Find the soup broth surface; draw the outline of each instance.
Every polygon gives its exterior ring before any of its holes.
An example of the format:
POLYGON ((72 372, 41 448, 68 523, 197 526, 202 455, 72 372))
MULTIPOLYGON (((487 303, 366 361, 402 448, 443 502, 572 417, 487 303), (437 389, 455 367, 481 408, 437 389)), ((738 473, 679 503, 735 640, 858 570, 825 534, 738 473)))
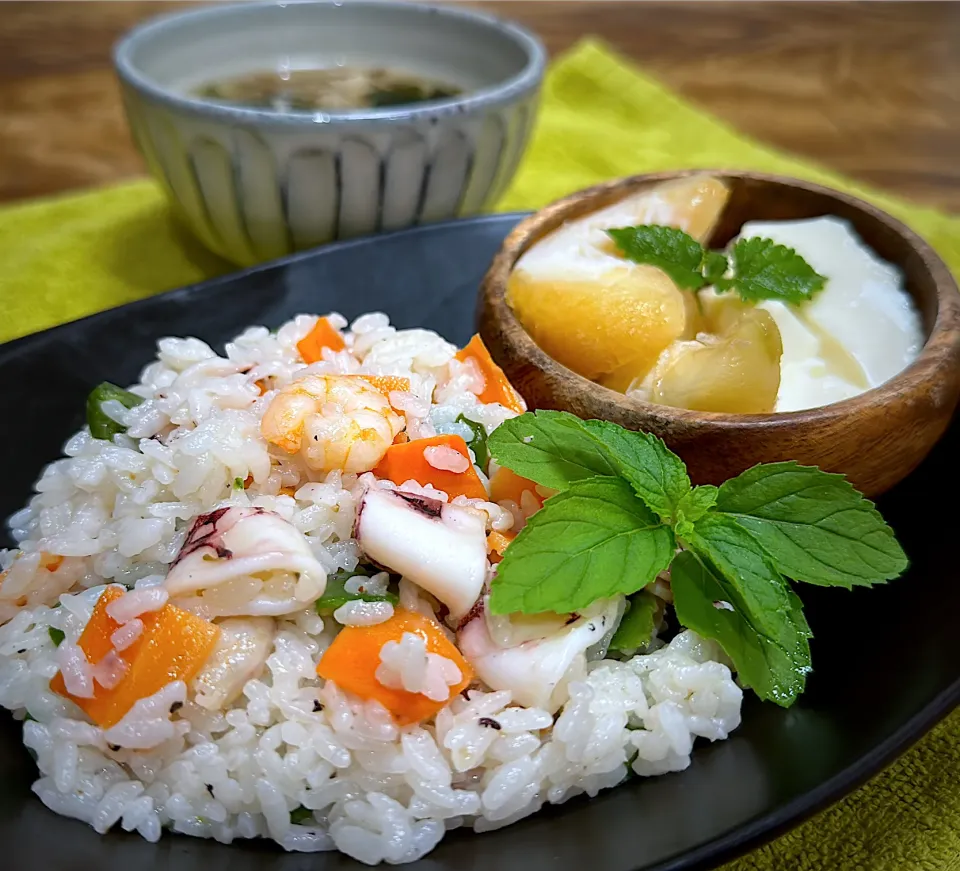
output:
POLYGON ((211 81, 194 90, 197 97, 254 108, 285 112, 293 111, 366 109, 406 105, 458 96, 462 91, 458 87, 417 76, 402 70, 376 67, 340 66, 331 68, 288 70, 261 70, 211 81))

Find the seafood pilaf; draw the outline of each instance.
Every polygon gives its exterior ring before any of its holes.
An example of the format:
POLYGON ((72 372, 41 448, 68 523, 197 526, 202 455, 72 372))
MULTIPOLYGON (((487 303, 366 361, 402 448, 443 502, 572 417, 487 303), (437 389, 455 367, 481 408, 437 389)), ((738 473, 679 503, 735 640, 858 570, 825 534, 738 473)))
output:
POLYGON ((477 338, 460 351, 432 331, 394 329, 384 314, 366 314, 349 325, 338 315, 296 317, 276 331, 252 327, 228 344, 222 357, 199 339, 167 338, 129 391, 103 384, 90 395, 87 427, 68 440, 63 457, 44 469, 29 505, 8 521, 18 547, 3 554, 0 604, 0 704, 14 712, 41 774, 32 789, 48 808, 105 832, 116 826, 156 842, 164 829, 224 842, 262 836, 294 851, 340 850, 366 863, 412 861, 428 853, 452 827, 495 830, 551 804, 614 786, 630 775, 654 775, 687 767, 695 739, 722 740, 739 724, 742 693, 718 644, 678 628, 668 609, 673 593, 666 572, 646 587, 651 628, 636 648, 609 649, 626 607, 624 595, 606 596, 575 612, 500 615, 488 606, 490 585, 505 549, 554 492, 497 465, 486 446, 489 435, 526 408, 477 338))

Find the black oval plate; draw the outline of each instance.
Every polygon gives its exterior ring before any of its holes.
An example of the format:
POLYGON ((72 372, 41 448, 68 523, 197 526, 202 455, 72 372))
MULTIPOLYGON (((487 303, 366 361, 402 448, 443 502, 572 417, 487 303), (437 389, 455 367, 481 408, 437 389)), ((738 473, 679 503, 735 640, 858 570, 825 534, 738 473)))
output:
MULTIPOLYGON (((451 833, 416 869, 499 871, 671 871, 709 867, 777 834, 852 789, 900 753, 960 701, 960 646, 956 642, 956 614, 960 612, 960 580, 953 533, 934 494, 957 476, 960 430, 957 422, 921 468, 882 501, 881 507, 913 561, 907 576, 882 588, 850 592, 809 587, 800 590, 814 634, 812 674, 807 692, 790 711, 747 697, 741 726, 726 743, 698 745, 688 771, 652 779, 635 779, 592 800, 577 799, 492 834, 451 833)), ((197 336, 217 347, 252 323, 275 326, 296 313, 336 310, 351 318, 365 311, 384 310, 399 327, 426 326, 461 344, 473 333, 476 289, 494 252, 520 215, 501 215, 441 224, 340 244, 105 312, 0 347, 4 418, 0 441, 6 480, 0 494, 0 515, 5 517, 23 505, 42 466, 59 455, 63 441, 82 424, 85 395, 101 379, 130 384, 154 354, 154 340, 166 335, 197 336)), ((291 871, 361 867, 343 855, 286 855, 266 842, 241 842, 231 847, 167 833, 157 846, 118 831, 102 838, 82 823, 54 816, 29 791, 37 772, 19 737, 19 726, 6 714, 0 720, 0 832, 5 868, 116 871, 216 871, 291 871)))

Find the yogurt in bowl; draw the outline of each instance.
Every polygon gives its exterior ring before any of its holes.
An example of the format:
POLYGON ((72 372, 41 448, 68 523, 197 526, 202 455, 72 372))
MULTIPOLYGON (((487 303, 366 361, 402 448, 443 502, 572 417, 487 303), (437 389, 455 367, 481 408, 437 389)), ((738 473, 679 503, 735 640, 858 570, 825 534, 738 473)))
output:
POLYGON ((518 259, 507 284, 507 300, 526 331, 553 357, 581 375, 639 400, 707 412, 758 413, 799 411, 851 398, 892 378, 916 358, 924 341, 920 316, 905 288, 901 271, 869 250, 848 222, 828 215, 792 221, 747 221, 731 244, 729 265, 721 253, 702 250, 698 240, 708 239, 723 212, 730 190, 720 178, 704 175, 663 182, 590 214, 568 221, 527 249, 518 259), (716 276, 685 275, 688 256, 721 264, 716 276), (795 290, 807 279, 814 282, 807 293, 795 290), (736 285, 741 271, 748 286, 736 285))

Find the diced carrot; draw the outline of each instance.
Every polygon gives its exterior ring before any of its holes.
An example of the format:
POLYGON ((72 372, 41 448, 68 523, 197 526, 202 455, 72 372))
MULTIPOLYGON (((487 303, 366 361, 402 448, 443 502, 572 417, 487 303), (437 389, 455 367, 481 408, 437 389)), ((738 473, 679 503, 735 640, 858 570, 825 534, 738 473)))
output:
POLYGON ((506 467, 499 467, 490 480, 491 501, 498 502, 506 500, 511 500, 521 506, 522 493, 526 491, 531 493, 541 508, 544 500, 537 491, 535 482, 529 480, 518 475, 506 467))
MULTIPOLYGON (((61 674, 55 675, 50 685, 53 691, 72 700, 99 726, 107 729, 119 722, 138 700, 155 694, 172 681, 183 681, 189 685, 211 654, 220 632, 217 626, 188 612, 168 604, 158 611, 145 613, 139 617, 144 627, 140 639, 118 654, 128 665, 127 672, 115 687, 108 690, 94 682, 94 698, 76 698, 68 693, 61 674)), ((98 599, 90 619, 79 640, 79 645, 93 666, 113 649, 111 636, 120 625, 107 614, 107 605, 125 593, 122 588, 110 585, 98 599)))
POLYGON ((392 444, 386 451, 380 462, 373 470, 375 477, 387 479, 399 485, 411 479, 422 485, 428 484, 447 493, 451 500, 460 494, 470 498, 487 499, 486 490, 470 459, 466 443, 460 435, 439 435, 431 438, 416 439, 402 444, 392 444), (454 472, 436 468, 428 462, 424 453, 429 447, 444 447, 451 448, 464 456, 468 461, 468 468, 463 472, 454 472))
POLYGON ((410 440, 408 434, 404 431, 400 431, 394 439, 393 444, 396 445, 408 443, 410 440))
POLYGON ((248 475, 244 480, 243 485, 244 489, 248 489, 254 483, 254 479, 252 475, 248 475))
POLYGON ((322 352, 324 348, 329 348, 335 352, 345 349, 345 343, 339 331, 335 329, 325 317, 320 317, 314 327, 297 345, 298 350, 305 362, 309 364, 322 360, 322 352))
POLYGON ((506 548, 515 537, 515 533, 505 532, 500 532, 493 530, 487 535, 487 546, 490 562, 495 563, 500 561, 506 548))
POLYGON ((462 677, 460 682, 450 687, 450 698, 469 686, 474 672, 454 644, 449 641, 438 624, 422 614, 397 608, 391 618, 385 622, 369 626, 348 626, 343 628, 323 655, 317 667, 319 677, 335 682, 338 687, 364 699, 374 699, 386 707, 400 725, 415 723, 432 716, 445 706, 446 701, 435 701, 422 694, 386 687, 376 677, 382 646, 389 641, 400 642, 405 633, 410 632, 424 639, 427 651, 452 660, 460 670, 462 677))
POLYGON ((518 413, 526 412, 526 404, 520 395, 511 384, 502 370, 493 360, 479 335, 475 334, 467 345, 455 355, 462 363, 471 358, 475 360, 485 380, 485 387, 478 397, 482 403, 498 403, 518 413))
POLYGON ((361 374, 353 377, 357 377, 365 381, 374 387, 386 396, 392 391, 407 392, 410 390, 410 379, 398 376, 385 376, 361 374))

